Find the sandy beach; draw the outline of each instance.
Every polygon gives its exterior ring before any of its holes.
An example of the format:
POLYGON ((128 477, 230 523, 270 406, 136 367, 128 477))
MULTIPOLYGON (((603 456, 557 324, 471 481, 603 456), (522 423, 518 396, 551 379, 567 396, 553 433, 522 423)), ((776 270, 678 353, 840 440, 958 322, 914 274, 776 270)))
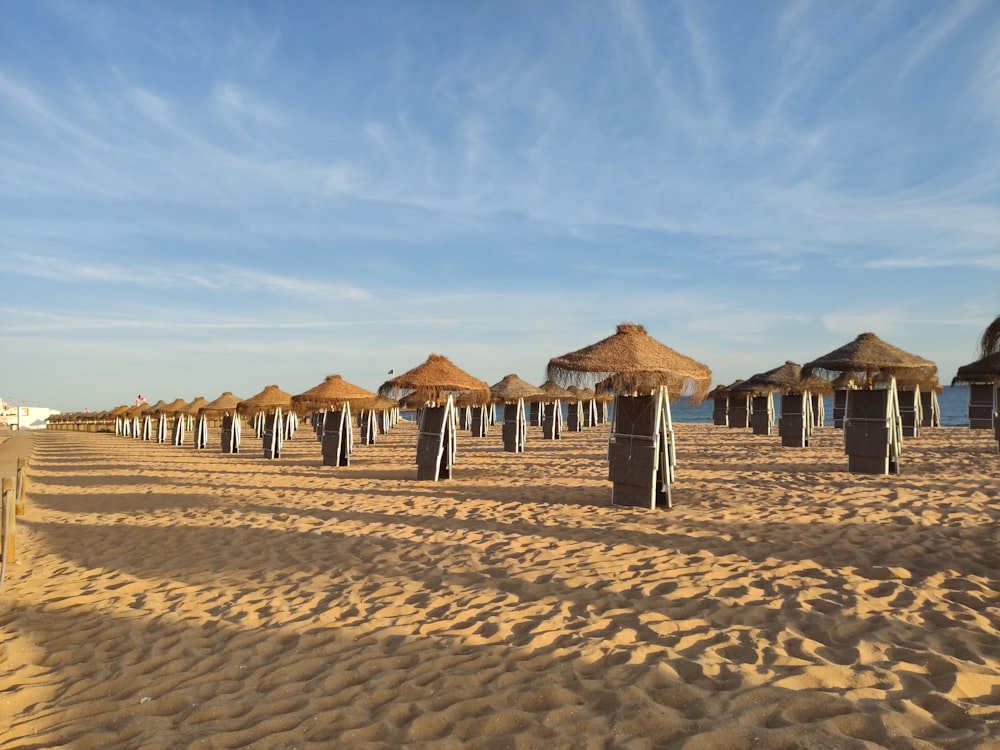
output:
POLYGON ((679 462, 673 509, 652 511, 611 507, 603 427, 546 442, 530 427, 526 454, 503 453, 498 425, 482 440, 461 432, 454 479, 435 483, 415 481, 416 425, 404 421, 372 447, 356 444, 351 467, 321 467, 319 444, 303 428, 278 460, 266 460, 248 430, 239 456, 137 441, 106 434, 40 432, 28 467, 27 514, 18 518, 18 561, 9 566, 0 597, 0 748, 686 748, 1000 748, 1000 458, 989 432, 956 427, 930 429, 904 443, 901 477, 848 474, 840 430, 820 428, 810 448, 782 448, 778 439, 702 424, 676 424, 679 462))

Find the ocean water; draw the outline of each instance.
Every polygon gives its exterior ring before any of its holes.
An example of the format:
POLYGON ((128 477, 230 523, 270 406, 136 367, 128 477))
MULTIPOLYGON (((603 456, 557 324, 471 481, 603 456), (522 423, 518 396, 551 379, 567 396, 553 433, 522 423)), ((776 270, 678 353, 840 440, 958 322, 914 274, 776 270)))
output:
MULTIPOLYGON (((963 385, 945 387, 943 392, 938 395, 942 426, 968 426, 968 387, 963 385)), ((674 422, 712 423, 713 400, 709 399, 696 406, 691 406, 684 400, 671 402, 671 417, 674 422)), ((833 426, 833 396, 824 397, 825 425, 833 426)), ((497 406, 497 419, 503 421, 503 406, 497 406)), ((776 396, 775 403, 775 410, 780 414, 780 400, 776 396)), ((563 402, 563 415, 565 420, 567 408, 563 402)), ((613 404, 609 404, 609 412, 613 413, 613 404)))
MULTIPOLYGON (((943 393, 938 395, 942 426, 968 426, 968 404, 969 392, 966 385, 945 386, 943 393)), ((671 419, 676 422, 702 422, 711 423, 713 403, 711 399, 693 407, 682 401, 671 403, 671 419)), ((825 424, 829 426, 833 425, 833 396, 824 397, 825 424)), ((775 407, 780 413, 780 402, 776 399, 775 407)))

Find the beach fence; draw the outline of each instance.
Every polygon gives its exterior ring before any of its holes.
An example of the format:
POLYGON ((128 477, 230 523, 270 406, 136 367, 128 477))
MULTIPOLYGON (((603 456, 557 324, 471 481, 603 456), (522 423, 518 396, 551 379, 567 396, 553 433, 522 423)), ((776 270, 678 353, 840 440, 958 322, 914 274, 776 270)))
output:
POLYGON ((24 496, 26 459, 18 457, 15 478, 3 477, 0 481, 0 587, 2 587, 8 562, 16 562, 15 523, 15 516, 25 514, 24 496))

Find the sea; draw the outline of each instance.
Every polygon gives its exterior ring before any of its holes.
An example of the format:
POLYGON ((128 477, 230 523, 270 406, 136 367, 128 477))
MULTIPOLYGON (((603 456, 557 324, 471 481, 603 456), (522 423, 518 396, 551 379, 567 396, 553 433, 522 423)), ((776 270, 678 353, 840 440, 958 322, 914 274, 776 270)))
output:
MULTIPOLYGON (((942 426, 969 426, 968 410, 969 390, 967 385, 957 385, 955 386, 945 386, 943 392, 938 395, 942 426)), ((693 407, 683 400, 671 403, 671 417, 673 422, 712 422, 713 401, 709 399, 693 407)), ((833 426, 833 395, 824 398, 825 425, 833 426)), ((780 404, 776 398, 775 409, 780 411, 780 404)))
MULTIPOLYGON (((941 426, 969 426, 968 411, 969 390, 967 385, 957 385, 955 386, 945 386, 943 392, 938 395, 938 401, 941 412, 941 426)), ((684 399, 671 402, 670 406, 672 422, 711 423, 714 404, 711 398, 693 407, 684 399)), ((833 426, 833 395, 824 398, 825 426, 833 426)), ((497 407, 499 421, 503 419, 502 406, 497 407)), ((780 413, 780 400, 775 398, 775 409, 780 413)), ((563 404, 564 419, 566 415, 566 405, 563 404)), ((614 407, 609 403, 609 411, 614 407)))

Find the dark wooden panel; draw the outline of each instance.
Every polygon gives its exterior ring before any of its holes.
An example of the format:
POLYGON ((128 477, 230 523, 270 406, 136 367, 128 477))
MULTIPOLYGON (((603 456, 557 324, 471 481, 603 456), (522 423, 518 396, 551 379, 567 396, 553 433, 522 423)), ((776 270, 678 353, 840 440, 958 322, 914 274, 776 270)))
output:
POLYGON ((753 434, 764 435, 770 435, 772 427, 770 416, 766 411, 754 411, 751 415, 751 425, 753 434))
POLYGON ((750 413, 750 405, 748 396, 735 395, 729 398, 728 420, 730 428, 745 428, 749 427, 750 413))
POLYGON ((781 396, 780 408, 782 417, 786 416, 797 415, 801 416, 803 413, 804 400, 801 394, 785 394, 781 396))
POLYGON ((833 416, 834 426, 837 428, 843 428, 844 424, 844 420, 846 413, 846 407, 848 400, 848 390, 842 389, 834 392, 833 416))
POLYGON ((849 423, 845 429, 845 451, 850 456, 887 457, 889 448, 889 428, 883 424, 869 423, 856 423, 849 423))
POLYGON ((866 419, 884 419, 888 413, 889 390, 869 390, 865 391, 857 390, 851 392, 849 397, 846 417, 848 421, 853 418, 866 419))
POLYGON ((783 437, 790 436, 796 436, 801 437, 805 431, 805 422, 802 414, 785 414, 783 413, 778 422, 778 434, 783 437))
POLYGON ((609 448, 609 480, 618 483, 626 483, 639 486, 652 487, 656 466, 656 455, 652 441, 647 439, 641 440, 630 440, 626 438, 616 437, 609 448))
POLYGON ((805 437, 805 433, 803 432, 796 435, 781 435, 781 445, 784 447, 809 447, 809 440, 805 437))
POLYGON ((441 434, 425 433, 421 433, 418 438, 417 451, 417 465, 423 465, 427 464, 432 465, 437 464, 440 458, 443 444, 441 434))
POLYGON ((994 386, 991 384, 971 384, 969 387, 969 405, 976 405, 993 407, 993 392, 994 386))
POLYGON ((620 396, 616 398, 616 406, 615 433, 650 436, 654 434, 657 412, 656 407, 658 402, 656 396, 620 396))
POLYGON ((561 439, 561 416, 559 402, 542 404, 542 414, 541 418, 543 435, 544 439, 561 439))
POLYGON ((633 485, 620 483, 616 483, 613 487, 612 494, 612 504, 619 506, 650 508, 654 506, 654 491, 652 487, 641 487, 633 485))
POLYGON ((888 474, 888 457, 879 457, 856 455, 848 455, 848 471, 852 473, 883 474, 888 474))

